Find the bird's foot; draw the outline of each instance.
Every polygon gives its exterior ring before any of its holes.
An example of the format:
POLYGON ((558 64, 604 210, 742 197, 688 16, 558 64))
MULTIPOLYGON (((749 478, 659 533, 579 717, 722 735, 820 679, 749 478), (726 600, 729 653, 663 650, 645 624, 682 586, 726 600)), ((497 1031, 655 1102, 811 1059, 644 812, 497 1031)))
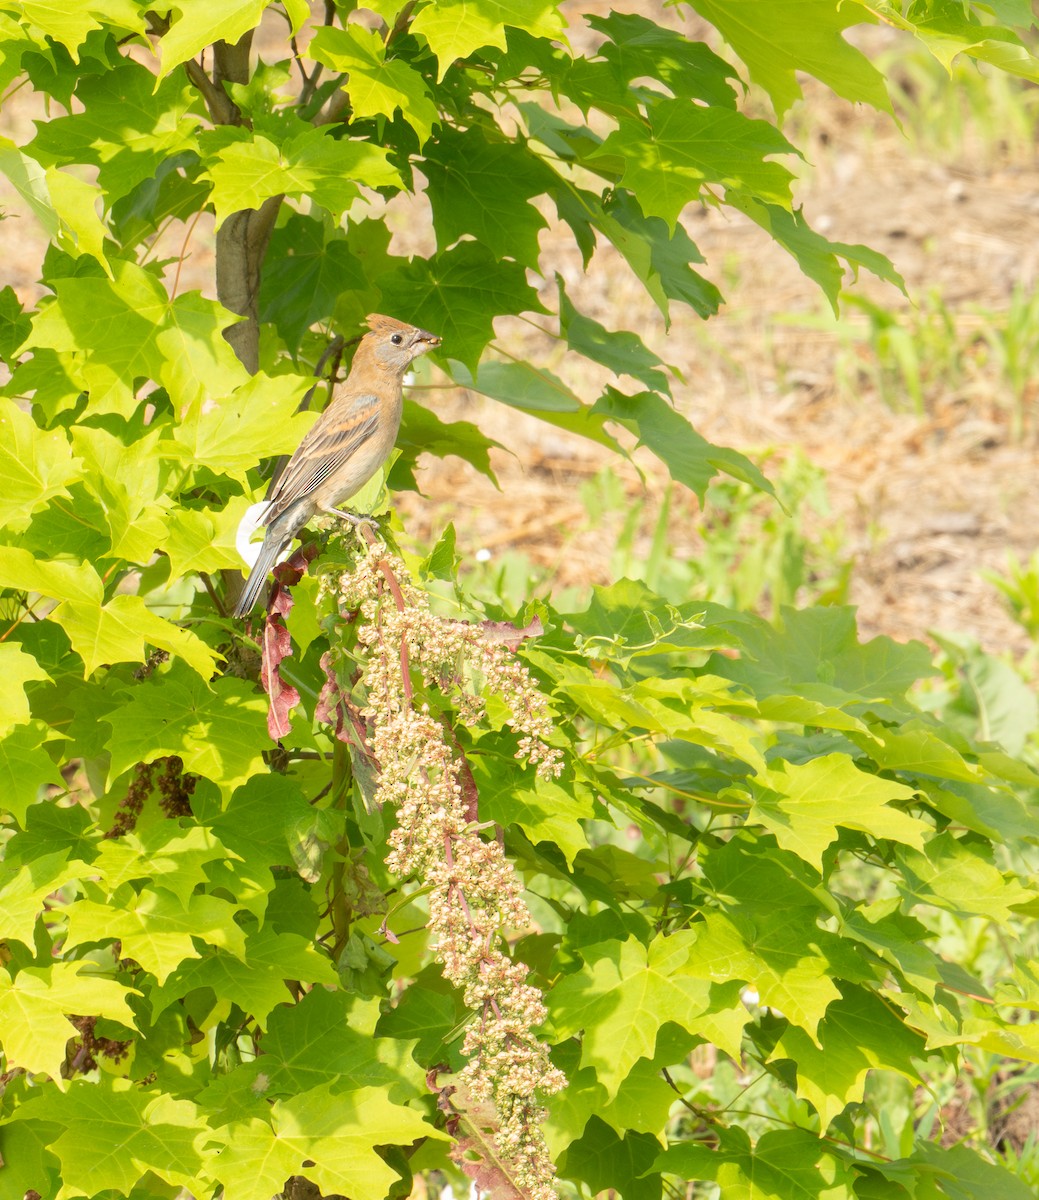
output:
POLYGON ((376 528, 378 523, 376 518, 370 515, 364 514, 356 514, 335 508, 330 508, 326 510, 329 514, 340 518, 348 522, 356 528, 366 524, 376 528))
POLYGON ((364 541, 371 542, 373 537, 378 531, 378 522, 375 517, 365 514, 355 514, 339 509, 327 509, 329 515, 335 516, 347 522, 364 541), (370 530, 370 535, 365 531, 370 530))

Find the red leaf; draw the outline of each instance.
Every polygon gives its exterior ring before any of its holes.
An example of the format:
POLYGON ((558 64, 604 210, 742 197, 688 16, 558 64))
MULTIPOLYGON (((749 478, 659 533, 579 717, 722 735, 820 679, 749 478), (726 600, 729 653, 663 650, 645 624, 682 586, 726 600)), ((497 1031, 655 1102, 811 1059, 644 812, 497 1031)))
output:
POLYGON ((523 641, 529 638, 543 636, 544 628, 539 616, 535 616, 525 627, 518 627, 509 622, 484 621, 479 623, 480 639, 485 642, 506 644, 514 652, 523 641))
POLYGON ((301 700, 297 689, 283 680, 280 671, 281 662, 291 655, 291 638, 283 617, 292 607, 291 594, 276 583, 265 623, 262 645, 261 683, 269 697, 268 728, 271 739, 277 741, 288 733, 291 727, 289 716, 291 709, 301 700))
POLYGON ((476 1102, 464 1091, 459 1090, 457 1098, 451 1097, 452 1108, 460 1103, 463 1115, 456 1135, 456 1143, 450 1150, 450 1157, 474 1183, 486 1200, 528 1200, 528 1194, 515 1179, 516 1167, 501 1151, 494 1140, 498 1127, 498 1120, 491 1102, 476 1102))
POLYGON ((290 731, 290 712, 301 700, 297 689, 281 678, 280 663, 291 655, 291 638, 284 622, 294 604, 290 589, 306 572, 308 564, 318 552, 317 545, 309 544, 299 548, 290 558, 275 567, 273 572, 275 581, 271 588, 262 643, 261 683, 269 697, 268 728, 272 740, 278 741, 290 731))
POLYGON ((459 769, 459 780, 462 790, 462 796, 465 804, 467 820, 474 823, 479 821, 479 790, 467 756, 457 737, 454 729, 449 722, 443 721, 445 732, 452 742, 457 753, 456 761, 459 769))
POLYGON ((337 737, 342 727, 343 719, 340 688, 332 662, 332 653, 329 649, 321 656, 320 665, 325 675, 325 681, 318 698, 315 710, 315 718, 324 723, 336 726, 337 737))

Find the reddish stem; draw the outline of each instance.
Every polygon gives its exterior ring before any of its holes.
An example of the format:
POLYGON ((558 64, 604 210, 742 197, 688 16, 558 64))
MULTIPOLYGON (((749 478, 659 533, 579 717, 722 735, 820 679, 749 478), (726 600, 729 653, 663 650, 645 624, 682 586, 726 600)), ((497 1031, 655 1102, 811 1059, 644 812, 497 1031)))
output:
MULTIPOLYGON (((413 699, 413 691, 410 678, 410 667, 406 635, 402 634, 400 645, 400 661, 403 685, 407 704, 411 707, 413 699)), ((385 559, 381 559, 379 563, 379 569, 386 580, 399 612, 404 613, 406 606, 405 601, 398 582, 385 559)))

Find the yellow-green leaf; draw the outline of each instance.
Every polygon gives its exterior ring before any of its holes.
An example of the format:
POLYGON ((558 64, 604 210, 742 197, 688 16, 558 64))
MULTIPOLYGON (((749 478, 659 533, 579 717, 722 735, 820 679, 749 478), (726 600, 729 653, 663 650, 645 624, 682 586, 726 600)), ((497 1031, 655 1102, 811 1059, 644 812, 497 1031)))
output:
POLYGON ((76 600, 65 600, 49 614, 67 633, 74 649, 84 659, 84 677, 90 676, 99 666, 120 662, 144 662, 148 656, 147 646, 157 647, 181 658, 205 680, 211 677, 220 656, 194 633, 169 622, 150 611, 138 595, 118 595, 104 605, 76 600))

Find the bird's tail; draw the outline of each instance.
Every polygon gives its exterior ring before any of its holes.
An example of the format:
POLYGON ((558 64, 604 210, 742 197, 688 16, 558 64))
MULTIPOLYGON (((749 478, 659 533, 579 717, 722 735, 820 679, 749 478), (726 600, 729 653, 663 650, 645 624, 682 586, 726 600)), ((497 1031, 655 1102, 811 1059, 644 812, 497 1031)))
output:
POLYGON ((278 562, 298 532, 313 511, 313 504, 305 497, 282 512, 267 524, 264 538, 243 590, 234 608, 234 616, 238 618, 246 616, 253 608, 269 573, 278 562))
POLYGON ((274 527, 268 529, 256 561, 251 570, 242 592, 234 608, 234 617, 243 618, 251 612, 267 579, 268 575, 292 540, 292 533, 285 534, 284 530, 274 527))

